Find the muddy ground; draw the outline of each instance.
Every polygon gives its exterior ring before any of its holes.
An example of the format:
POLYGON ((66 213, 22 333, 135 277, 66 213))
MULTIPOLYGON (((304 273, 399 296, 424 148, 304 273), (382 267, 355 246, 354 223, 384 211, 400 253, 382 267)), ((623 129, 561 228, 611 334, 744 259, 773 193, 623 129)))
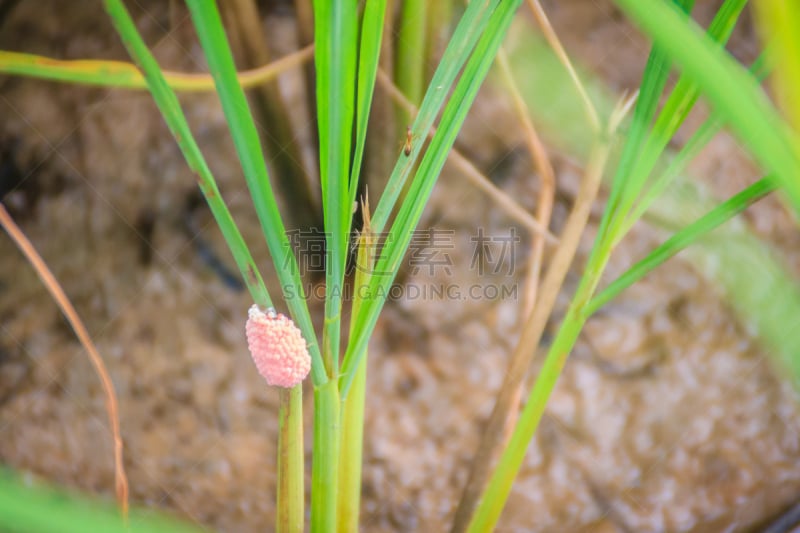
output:
MULTIPOLYGON (((55 273, 86 323, 110 370, 120 398, 126 463, 134 504, 165 509, 218 531, 268 531, 273 525, 277 396, 257 375, 246 351, 243 329, 250 298, 203 257, 206 249, 233 267, 208 211, 197 205, 193 179, 148 94, 2 77, 0 81, 2 172, 20 181, 5 202, 55 273)), ((692 532, 752 531, 800 498, 800 424, 797 396, 709 282, 679 260, 672 260, 590 321, 564 372, 507 505, 499 531, 692 532)), ((362 526, 364 531, 444 531, 449 523, 473 453, 518 334, 520 301, 513 299, 405 298, 389 303, 370 345, 362 526)), ((0 461, 65 486, 113 497, 113 467, 103 399, 97 378, 63 318, 34 273, 5 236, 0 243, 0 461)), ((515 223, 449 167, 436 189, 425 220, 448 236, 450 263, 409 272, 407 287, 429 288, 449 284, 460 288, 523 287, 528 251, 524 237, 515 255, 478 273, 472 240, 480 226, 497 238, 508 236, 515 223)), ((70 4, 23 0, 1 21, 0 48, 64 58, 127 58, 96 0, 70 4)), ((637 86, 648 45, 605 0, 572 0, 544 3, 569 51, 616 92, 637 86)), ((460 146, 504 189, 532 210, 539 185, 522 146, 522 132, 498 89, 482 91, 460 146)), ((186 111, 232 211, 266 276, 275 278, 217 102, 212 95, 184 97, 186 111)), ((141 1, 133 10, 138 24, 166 68, 202 71, 201 54, 183 6, 141 1)), ((721 195, 729 194, 758 175, 733 139, 723 133, 692 167, 721 195)), ((797 265, 796 228, 772 198, 748 213, 748 221, 790 262, 797 265)), ((643 225, 622 245, 609 270, 616 274, 656 243, 658 234, 643 225)), ((562 219, 581 173, 574 161, 555 155, 561 198, 554 225, 562 219)), ((734 37, 734 53, 748 60, 758 51, 747 19, 734 37)), ((270 32, 294 22, 280 10, 269 19, 270 32)), ((717 2, 699 2, 705 21, 717 2)))

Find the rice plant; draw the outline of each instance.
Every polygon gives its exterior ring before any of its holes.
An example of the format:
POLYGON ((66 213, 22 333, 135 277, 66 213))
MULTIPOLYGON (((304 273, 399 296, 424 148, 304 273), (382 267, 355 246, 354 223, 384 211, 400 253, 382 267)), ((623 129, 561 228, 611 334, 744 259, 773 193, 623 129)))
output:
MULTIPOLYGON (((500 47, 523 0, 474 0, 464 6, 446 1, 431 4, 407 0, 398 7, 386 0, 346 1, 315 0, 297 15, 314 50, 310 105, 316 124, 317 173, 276 165, 283 176, 269 171, 252 104, 244 92, 272 74, 267 68, 238 72, 219 5, 211 0, 186 0, 283 294, 271 294, 186 120, 177 92, 212 89, 208 78, 193 78, 163 71, 142 38, 122 0, 104 0, 107 11, 134 64, 49 62, 28 54, 0 52, 0 72, 67 82, 148 89, 194 174, 254 303, 244 330, 256 368, 270 386, 280 387, 276 531, 356 531, 359 527, 363 430, 369 341, 424 210, 481 85, 497 59, 522 111, 525 100, 514 85, 514 71, 500 47), (323 328, 315 330, 307 302, 299 263, 287 234, 288 219, 315 208, 300 181, 318 173, 325 244, 325 298, 323 328), (380 193, 364 187, 375 90, 381 79, 398 92, 391 120, 392 169, 380 193), (302 387, 307 374, 314 393, 313 445, 309 510, 305 504, 302 387), (387 31, 399 16, 399 36, 393 81, 381 70, 387 31), (280 212, 278 196, 289 197, 293 214, 280 212), (433 72, 427 70, 439 41, 443 49, 433 72), (345 307, 348 282, 356 288, 350 310, 345 307), (356 279, 347 279, 348 262, 355 260, 356 279), (359 208, 364 222, 356 228, 353 215, 359 208), (380 246, 375 236, 386 235, 380 246)), ((529 2, 570 78, 564 82, 579 93, 588 143, 585 172, 578 195, 527 313, 522 330, 453 520, 453 531, 493 531, 551 394, 582 329, 595 312, 677 253, 704 240, 711 232, 768 194, 780 189, 791 209, 800 210, 796 102, 797 60, 800 56, 800 11, 779 0, 764 1, 756 11, 762 30, 771 40, 763 59, 748 68, 737 63, 723 48, 746 5, 746 0, 725 0, 705 31, 690 19, 694 0, 614 0, 624 13, 655 41, 637 95, 623 96, 612 109, 604 109, 582 84, 536 0, 529 2), (639 220, 675 191, 675 185, 689 160, 723 126, 735 131, 764 170, 764 177, 729 199, 708 206, 617 279, 605 284, 601 280, 615 248, 639 220), (503 426, 516 415, 515 397, 531 364, 606 175, 611 178, 597 236, 568 309, 507 443, 501 438, 503 426), (667 145, 701 96, 712 105, 713 113, 678 154, 669 155, 667 145), (772 103, 759 85, 767 70, 775 73, 779 107, 772 103), (680 73, 674 87, 667 91, 669 73, 680 73)), ((38 491, 17 493, 15 505, 0 505, 0 525, 35 531, 57 531, 65 523, 90 523, 100 530, 182 531, 182 524, 143 522, 135 510, 128 523, 107 509, 65 500, 55 505, 38 491)), ((740 313, 756 315, 759 336, 797 377, 800 335, 785 328, 800 315, 797 287, 786 278, 783 299, 774 301, 772 310, 753 310, 752 296, 740 291, 740 313)), ((517 212, 536 232, 539 253, 545 247, 552 205, 543 202, 535 217, 517 212)), ((518 206, 484 183, 485 190, 513 212, 518 206)), ((0 492, 13 493, 19 489, 11 476, 0 481, 0 492)), ((300 62, 313 52, 309 46, 285 62, 300 62)), ((732 265, 732 286, 749 273, 732 265)), ((533 153, 540 142, 529 124, 533 153)), ((273 102, 265 112, 281 117, 273 102)))

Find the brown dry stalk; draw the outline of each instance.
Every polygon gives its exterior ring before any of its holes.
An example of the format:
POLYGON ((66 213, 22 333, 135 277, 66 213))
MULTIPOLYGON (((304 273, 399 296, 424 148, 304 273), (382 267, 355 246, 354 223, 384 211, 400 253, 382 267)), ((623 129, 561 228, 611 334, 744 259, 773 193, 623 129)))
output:
POLYGON ((541 287, 537 304, 523 326, 522 334, 513 354, 510 365, 499 390, 494 408, 483 431, 479 448, 472 460, 469 476, 456 512, 451 532, 460 533, 466 530, 492 468, 495 456, 503 441, 503 431, 511 409, 515 409, 518 403, 520 387, 528 371, 569 268, 572 263, 581 237, 587 224, 592 207, 597 195, 610 150, 614 133, 635 100, 635 96, 622 98, 609 119, 607 131, 600 133, 591 149, 584 176, 572 209, 568 217, 557 248, 549 265, 541 287))
POLYGON ((595 133, 599 133, 601 128, 600 121, 596 110, 589 97, 587 92, 571 62, 568 55, 558 37, 539 1, 540 0, 527 0, 528 5, 533 12, 535 18, 544 36, 556 55, 567 71, 575 86, 579 94, 589 121, 595 133))
MULTIPOLYGON (((57 73, 83 70, 91 72, 102 70, 116 74, 125 73, 129 78, 127 84, 122 86, 127 89, 148 90, 146 79, 133 63, 120 61, 87 59, 63 60, 32 54, 4 51, 0 51, 0 71, 16 75, 50 79, 49 75, 21 72, 17 69, 21 63, 39 63, 46 64, 50 70, 57 73)), ((310 45, 259 67, 237 72, 237 78, 241 86, 245 89, 256 87, 273 80, 282 73, 305 63, 313 57, 314 46, 310 45)), ((163 72, 169 86, 177 92, 209 92, 215 90, 214 78, 209 74, 201 73, 189 73, 165 70, 163 72)), ((86 81, 72 79, 68 83, 117 87, 112 83, 101 83, 94 80, 86 81)))
MULTIPOLYGON (((513 101, 516 113, 525 132, 525 138, 529 153, 539 173, 541 185, 536 210, 536 219, 542 227, 549 228, 555 194, 555 174, 544 146, 530 118, 530 113, 517 85, 510 67, 505 49, 501 47, 497 58, 499 68, 513 101)), ((527 276, 525 293, 523 299, 521 316, 523 320, 531 315, 537 297, 545 242, 540 234, 534 234, 532 240, 532 252, 527 276)), ((512 407, 509 411, 504 433, 504 443, 508 443, 511 433, 511 429, 515 426, 522 392, 521 384, 511 402, 512 407)))
MULTIPOLYGON (((454 164, 470 182, 485 193, 490 198, 503 208, 504 212, 516 220, 534 234, 541 234, 547 242, 554 244, 559 241, 552 233, 508 195, 496 186, 485 176, 463 155, 453 147, 448 154, 448 160, 454 164)), ((416 115, 418 108, 411 103, 394 84, 390 77, 380 68, 377 77, 379 83, 397 103, 409 111, 412 116, 416 115)), ((429 136, 433 136, 437 129, 433 126, 429 132, 429 136)))
POLYGON ((514 399, 519 397, 518 391, 531 364, 546 324, 573 259, 581 236, 586 226, 594 199, 595 199, 609 150, 607 142, 599 141, 593 147, 581 187, 560 239, 560 243, 551 261, 542 284, 537 304, 524 325, 521 337, 513 353, 508 370, 499 389, 494 408, 483 431, 479 448, 471 463, 470 473, 455 515, 451 532, 458 533, 465 531, 490 473, 496 451, 503 440, 503 432, 510 410, 517 408, 514 399))
POLYGON ((67 319, 79 340, 87 352, 90 360, 101 382, 106 399, 106 406, 114 444, 115 485, 117 501, 124 520, 127 521, 128 513, 128 483, 123 462, 123 443, 120 430, 118 403, 113 383, 101 358, 88 332, 62 288, 32 244, 13 220, 3 205, 0 203, 0 223, 32 266, 67 319))
MULTIPOLYGON (((555 195, 555 174, 544 146, 531 120, 528 108, 521 94, 510 67, 505 49, 501 48, 498 55, 498 65, 512 98, 517 116, 525 132, 525 140, 533 162, 540 176, 541 186, 536 211, 536 218, 540 225, 545 228, 549 227, 555 195)), ((527 288, 523 304, 523 316, 528 317, 535 303, 541 268, 544 245, 544 241, 540 234, 535 234, 532 240, 532 256, 528 275, 527 288)))

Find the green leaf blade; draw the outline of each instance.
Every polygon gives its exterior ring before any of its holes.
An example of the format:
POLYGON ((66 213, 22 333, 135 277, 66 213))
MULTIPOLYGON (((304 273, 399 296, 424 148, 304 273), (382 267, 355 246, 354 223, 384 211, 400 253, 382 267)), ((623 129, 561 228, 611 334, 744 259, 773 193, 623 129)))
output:
POLYGON ((296 259, 292 251, 270 182, 257 131, 243 90, 238 82, 234 61, 215 2, 204 0, 188 0, 188 5, 210 69, 215 81, 222 106, 257 214, 291 314, 306 339, 312 358, 312 379, 316 385, 326 382, 327 378, 308 309, 296 259))

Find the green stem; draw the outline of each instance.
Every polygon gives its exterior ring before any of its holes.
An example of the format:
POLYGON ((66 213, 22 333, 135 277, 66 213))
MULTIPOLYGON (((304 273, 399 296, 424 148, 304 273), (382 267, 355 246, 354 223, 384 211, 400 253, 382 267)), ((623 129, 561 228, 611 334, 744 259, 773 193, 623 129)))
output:
POLYGON ((279 391, 280 406, 279 411, 278 472, 276 532, 281 533, 294 533, 303 531, 304 509, 303 419, 302 414, 302 384, 288 389, 282 387, 279 391))
POLYGON ((336 524, 338 473, 338 462, 340 435, 339 414, 339 398, 338 385, 335 380, 331 380, 320 386, 315 387, 314 394, 315 411, 314 416, 314 432, 311 501, 311 533, 327 533, 335 530, 336 524))
MULTIPOLYGON (((363 429, 367 367, 366 352, 356 368, 352 386, 348 395, 342 398, 342 437, 339 468, 338 521, 338 532, 345 533, 358 530, 361 487, 361 474, 363 439, 363 429)), ((363 206, 364 218, 364 225, 359 237, 351 316, 357 316, 362 302, 361 298, 365 296, 374 263, 375 248, 371 232, 369 213, 369 206, 365 202, 363 206)), ((356 322, 351 322, 350 334, 352 338, 356 322)))
MULTIPOLYGON (((397 86, 410 101, 416 105, 421 103, 424 92, 426 66, 428 62, 426 40, 426 22, 428 7, 428 0, 407 0, 402 3, 397 45, 397 54, 395 76, 397 86)), ((398 111, 401 124, 411 124, 411 118, 403 108, 399 108, 398 111)))
POLYGON ((338 533, 345 533, 358 530, 360 507, 363 442, 363 430, 367 365, 367 358, 363 357, 357 368, 352 385, 347 398, 342 401, 342 438, 340 455, 339 474, 338 512, 338 533))

